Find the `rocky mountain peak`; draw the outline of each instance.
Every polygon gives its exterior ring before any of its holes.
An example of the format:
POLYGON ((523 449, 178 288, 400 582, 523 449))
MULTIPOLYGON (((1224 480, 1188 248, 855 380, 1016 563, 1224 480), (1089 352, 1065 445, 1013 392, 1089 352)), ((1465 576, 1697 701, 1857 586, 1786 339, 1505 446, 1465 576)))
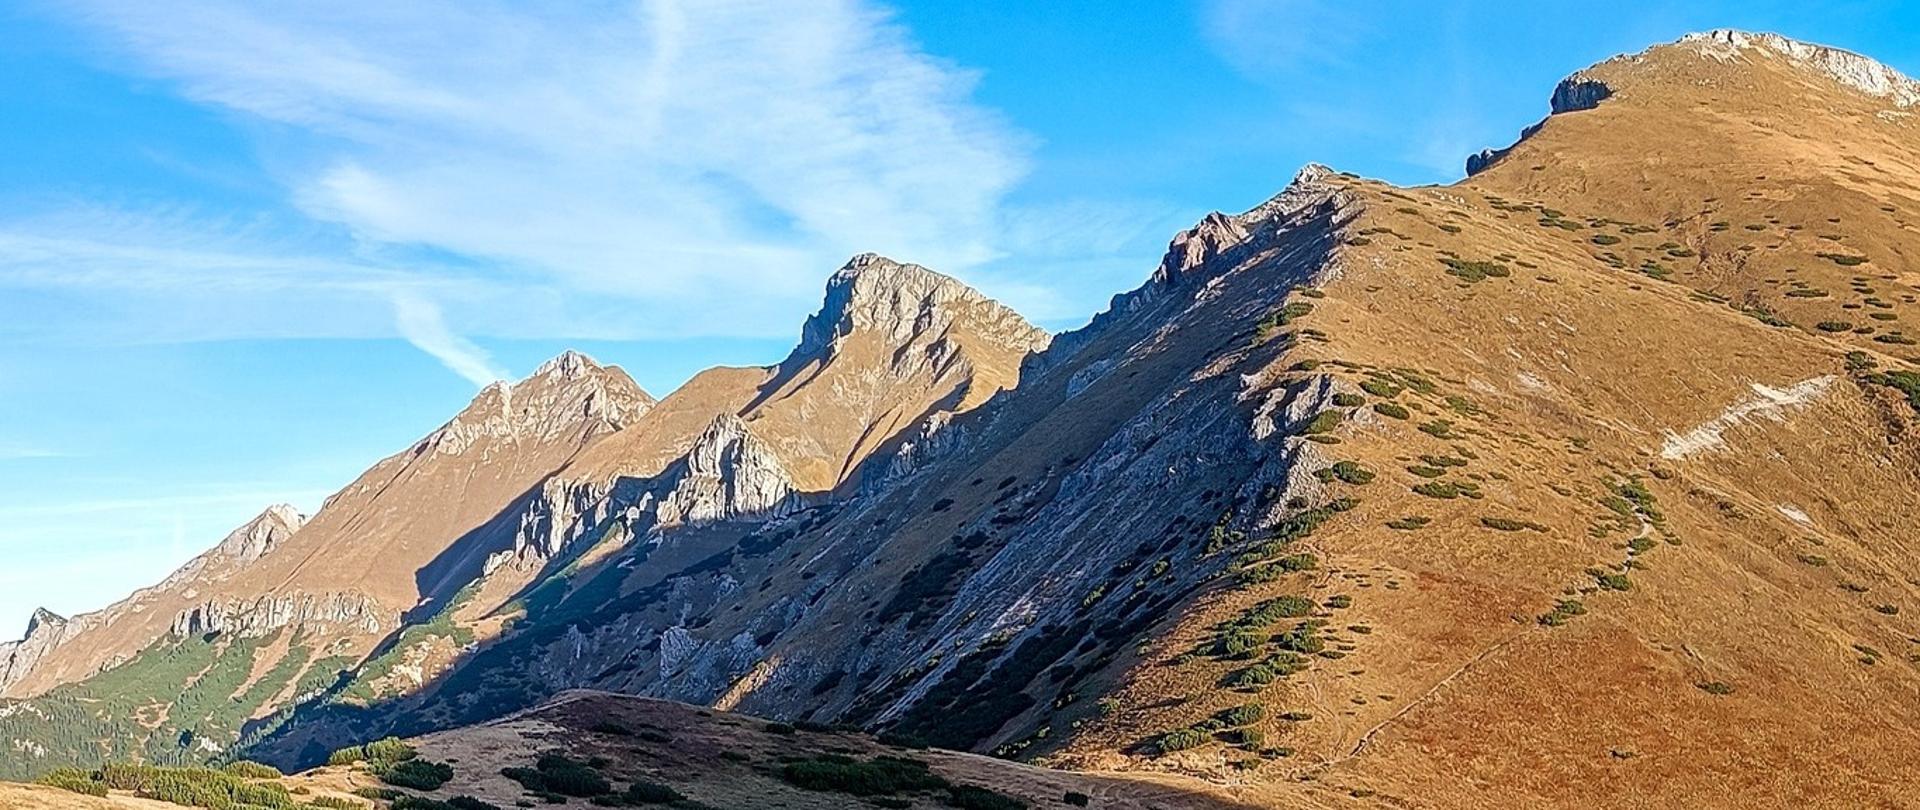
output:
POLYGON ((804 323, 801 340, 789 360, 827 354, 838 340, 859 331, 871 331, 885 336, 890 345, 903 346, 924 335, 943 333, 962 317, 970 321, 971 325, 1012 347, 1030 351, 1045 347, 1050 335, 1029 323, 1019 314, 956 279, 915 264, 901 263, 874 253, 856 255, 829 278, 822 307, 804 323))
POLYGON ((215 554, 236 563, 248 563, 265 555, 304 525, 305 517, 289 504, 277 504, 269 507, 256 517, 229 533, 216 547, 215 554))
POLYGON ((68 619, 43 608, 37 608, 29 619, 24 637, 18 641, 0 642, 0 693, 26 676, 46 654, 67 640, 70 623, 68 619))
POLYGON ((652 408, 656 401, 617 366, 603 366, 581 352, 569 350, 540 365, 533 374, 515 383, 496 382, 485 387, 457 417, 422 441, 422 446, 457 455, 484 438, 512 441, 523 439, 551 439, 570 431, 605 432, 619 429, 652 408))
POLYGON ((539 366, 529 379, 540 378, 569 380, 580 379, 597 372, 603 372, 605 368, 585 354, 572 349, 568 349, 539 366))
POLYGON ((67 619, 43 607, 35 610, 28 622, 25 636, 25 640, 33 640, 44 628, 56 632, 67 624, 67 619))

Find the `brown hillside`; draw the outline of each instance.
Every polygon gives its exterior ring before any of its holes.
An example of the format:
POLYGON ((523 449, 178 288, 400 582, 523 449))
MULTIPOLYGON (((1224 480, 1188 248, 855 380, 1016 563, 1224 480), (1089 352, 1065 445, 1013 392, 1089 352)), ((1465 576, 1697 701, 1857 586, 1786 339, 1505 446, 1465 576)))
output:
POLYGON ((289 764, 386 734, 416 735, 433 755, 483 763, 449 789, 514 799, 497 767, 549 746, 620 763, 622 778, 677 777, 708 804, 813 801, 768 778, 766 757, 795 744, 879 751, 861 735, 768 735, 728 712, 870 731, 1027 763, 928 753, 941 772, 1055 807, 1053 793, 1092 779, 1112 806, 1229 802, 1278 807, 1892 807, 1920 805, 1920 444, 1920 342, 1908 334, 1919 315, 1920 87, 1865 58, 1773 37, 1716 31, 1581 70, 1554 93, 1553 114, 1511 148, 1474 157, 1472 177, 1453 186, 1404 189, 1308 166, 1281 195, 1240 215, 1213 214, 1178 236, 1152 279, 1081 329, 1049 340, 1003 308, 928 270, 863 256, 839 272, 792 357, 775 368, 712 370, 612 435, 554 462, 557 475, 493 504, 500 532, 462 610, 417 626, 341 686, 312 697, 248 753, 289 764), (597 737, 586 724, 612 715, 663 729, 673 742, 597 737), (718 764, 720 749, 751 749, 749 763, 718 764), (610 698, 602 690, 712 707, 610 698))

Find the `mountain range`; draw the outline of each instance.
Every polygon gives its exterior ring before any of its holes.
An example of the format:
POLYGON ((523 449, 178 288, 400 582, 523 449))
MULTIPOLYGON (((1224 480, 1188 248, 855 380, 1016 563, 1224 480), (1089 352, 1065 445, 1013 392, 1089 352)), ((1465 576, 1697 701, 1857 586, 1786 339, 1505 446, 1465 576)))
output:
POLYGON ((493 384, 438 430, 374 465, 310 516, 274 505, 158 584, 93 613, 65 618, 41 611, 0 661, 0 779, 129 759, 178 764, 246 758, 297 770, 379 737, 475 738, 582 699, 650 698, 707 708, 663 723, 690 729, 734 714, 875 733, 882 743, 981 753, 1054 770, 990 771, 1032 801, 1060 786, 1030 772, 1112 781, 1112 802, 1196 802, 1185 806, 1904 806, 1920 793, 1920 447, 1920 84, 1866 57, 1771 35, 1715 30, 1588 67, 1553 89, 1549 115, 1509 146, 1472 155, 1461 183, 1409 189, 1309 165, 1271 199, 1241 214, 1213 213, 1174 237, 1157 269, 1082 328, 1053 336, 950 276, 871 254, 835 271, 791 354, 774 366, 710 369, 658 400, 620 370, 569 351, 519 382, 493 384))

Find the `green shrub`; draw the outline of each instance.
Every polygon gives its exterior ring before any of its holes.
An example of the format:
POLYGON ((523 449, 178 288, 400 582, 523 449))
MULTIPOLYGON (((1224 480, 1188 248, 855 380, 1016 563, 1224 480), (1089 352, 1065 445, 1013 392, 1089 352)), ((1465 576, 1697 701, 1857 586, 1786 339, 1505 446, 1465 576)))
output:
POLYGON ((385 765, 374 772, 383 782, 400 787, 428 791, 436 790, 452 778, 454 769, 448 764, 414 758, 396 762, 380 760, 385 765))
POLYGON ((409 743, 397 738, 389 737, 364 745, 365 759, 388 762, 399 762, 412 759, 417 756, 417 752, 409 743))
POLYGON ((155 766, 139 764, 109 763, 102 766, 97 773, 100 781, 111 789, 132 792, 144 791, 151 786, 154 775, 160 770, 155 766))
POLYGON ((1062 801, 1066 804, 1078 807, 1087 807, 1090 803, 1090 796, 1084 793, 1073 791, 1067 791, 1063 797, 1062 801))
POLYGON ((1318 633, 1319 625, 1314 622, 1303 622, 1296 625, 1292 630, 1274 637, 1273 642, 1282 649, 1291 652, 1308 655, 1319 653, 1325 649, 1325 641, 1318 633))
POLYGON ((283 773, 274 767, 250 761, 240 760, 226 765, 223 770, 227 773, 245 779, 277 779, 283 777, 283 773))
POLYGON ((1513 532, 1530 529, 1541 532, 1547 531, 1546 527, 1536 522, 1499 517, 1492 517, 1484 516, 1479 519, 1482 525, 1499 531, 1513 532))
POLYGON ((1333 395, 1333 402, 1336 406, 1345 407, 1357 407, 1366 403, 1365 397, 1357 394, 1343 393, 1333 395))
POLYGON ((1601 571, 1596 571, 1593 575, 1599 587, 1604 590, 1621 591, 1629 591, 1632 585, 1624 573, 1616 573, 1601 571))
POLYGON ((1162 753, 1171 753, 1198 747, 1210 741, 1210 735, 1206 732, 1193 728, 1181 728, 1163 734, 1159 739, 1157 744, 1159 749, 1162 753))
POLYGON ((520 783, 531 792, 545 792, 584 798, 612 792, 612 784, 590 764, 579 762, 558 754, 546 754, 538 758, 535 768, 503 768, 502 775, 520 783))
POLYGON ((636 781, 625 791, 624 798, 630 804, 664 804, 682 801, 685 797, 669 785, 642 781, 636 781))
POLYGON ((1265 718, 1266 712, 1265 705, 1258 703, 1249 703, 1224 710, 1216 715, 1227 727, 1234 728, 1251 725, 1265 718))
POLYGON ((1378 397, 1389 398, 1396 396, 1403 390, 1402 386, 1390 380, 1377 377, 1365 380, 1360 383, 1361 390, 1378 397))
POLYGON ((1563 625, 1573 617, 1582 615, 1588 611, 1581 601, 1573 599, 1565 599, 1558 602, 1552 610, 1537 619, 1540 624, 1550 627, 1555 627, 1563 625))
POLYGON ((1316 569, 1318 561, 1316 557, 1309 553, 1298 553, 1284 557, 1269 563, 1244 569, 1238 575, 1239 582, 1244 585, 1261 584, 1279 579, 1290 573, 1316 569))
POLYGON ((960 785, 949 787, 948 791, 947 804, 962 810, 1026 810, 1030 806, 1025 802, 981 787, 960 785))
POLYGON ((93 779, 91 774, 79 768, 57 768, 39 778, 36 783, 80 794, 104 797, 108 792, 107 785, 93 779))
POLYGON ((1470 482, 1456 482, 1431 481, 1411 487, 1413 492, 1427 497, 1439 499, 1453 499, 1461 497, 1467 497, 1476 499, 1482 497, 1478 485, 1470 482))
POLYGON ((502 810, 496 805, 470 796, 462 795, 447 800, 446 805, 457 810, 502 810))
POLYGON ((1328 409, 1317 414, 1301 429, 1302 434, 1310 435, 1327 433, 1339 426, 1344 419, 1342 412, 1328 409))
POLYGON ((367 805, 343 798, 332 796, 323 796, 308 800, 307 804, 311 807, 326 810, 367 810, 367 805))
POLYGON ((1322 482, 1330 482, 1337 480, 1350 484, 1363 485, 1371 482, 1375 477, 1374 473, 1366 469, 1356 462, 1350 460, 1337 462, 1331 466, 1320 470, 1315 473, 1315 477, 1322 482))
POLYGON ((1733 686, 1720 681, 1697 682, 1696 686, 1700 689, 1716 696, 1723 696, 1731 694, 1735 691, 1733 686))
POLYGON ((949 783, 943 778, 931 772, 924 761, 882 755, 865 762, 839 755, 827 754, 808 760, 790 763, 783 767, 781 774, 785 781, 803 789, 825 792, 838 792, 861 796, 875 796, 948 787, 949 783))
POLYGON ((1380 415, 1399 420, 1405 420, 1410 418, 1410 411, 1406 408, 1395 403, 1387 402, 1379 402, 1372 405, 1372 410, 1380 415))
POLYGON ((1471 261, 1450 257, 1444 257, 1440 260, 1447 268, 1447 273, 1461 279, 1467 283, 1477 283, 1488 278, 1504 278, 1510 276, 1510 270, 1506 265, 1495 262, 1483 261, 1471 261))
POLYGON ((1426 526, 1431 522, 1431 518, 1423 516, 1407 516, 1386 522, 1386 526, 1391 529, 1402 531, 1408 531, 1417 530, 1426 526))

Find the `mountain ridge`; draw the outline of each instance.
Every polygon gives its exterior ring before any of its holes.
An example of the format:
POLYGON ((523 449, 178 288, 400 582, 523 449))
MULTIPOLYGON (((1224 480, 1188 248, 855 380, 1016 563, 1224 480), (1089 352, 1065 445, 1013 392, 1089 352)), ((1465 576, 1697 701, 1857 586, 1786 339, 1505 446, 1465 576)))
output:
POLYGON ((903 739, 1076 770, 1203 782, 1253 806, 1476 806, 1590 806, 1592 785, 1620 804, 1894 805, 1920 791, 1905 762, 1920 753, 1913 702, 1920 515, 1920 354, 1905 325, 1920 317, 1920 144, 1909 121, 1843 78, 1878 75, 1858 63, 1750 36, 1713 33, 1593 65, 1554 89, 1550 117, 1456 185, 1405 189, 1310 165, 1272 199, 1234 216, 1215 211, 1175 237, 1147 279, 1081 329, 1044 338, 910 266, 863 254, 836 273, 794 352, 779 365, 703 373, 501 504, 479 576, 431 600, 363 661, 233 738, 249 754, 296 766, 383 734, 460 736, 464 727, 585 687, 814 724, 848 723, 903 739), (899 297, 857 288, 891 278, 899 297))

